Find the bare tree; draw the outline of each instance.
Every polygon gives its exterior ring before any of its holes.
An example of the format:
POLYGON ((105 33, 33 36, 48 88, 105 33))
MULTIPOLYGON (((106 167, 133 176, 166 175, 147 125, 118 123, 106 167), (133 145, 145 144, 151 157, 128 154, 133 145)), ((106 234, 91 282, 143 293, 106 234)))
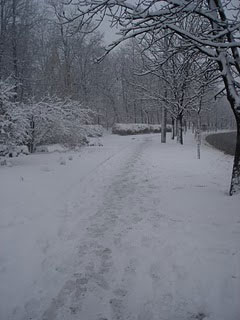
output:
MULTIPOLYGON (((237 140, 229 195, 240 192, 240 95, 239 91, 240 85, 238 80, 240 73, 240 62, 239 49, 240 45, 239 36, 239 28, 240 24, 239 17, 239 6, 230 3, 231 9, 231 14, 228 14, 229 1, 221 0, 178 0, 154 1, 144 0, 133 3, 129 1, 111 0, 98 0, 88 1, 81 0, 73 2, 79 9, 79 13, 68 18, 69 22, 80 18, 80 24, 87 23, 97 14, 102 17, 107 14, 112 17, 112 23, 120 24, 122 36, 108 48, 108 52, 124 40, 141 35, 145 35, 154 30, 166 30, 170 33, 178 35, 184 42, 184 47, 198 51, 215 61, 221 74, 226 94, 237 123, 237 140), (187 29, 184 20, 186 17, 190 18, 192 26, 197 24, 200 26, 191 30, 187 29)), ((73 3, 71 0, 67 3, 73 3)))

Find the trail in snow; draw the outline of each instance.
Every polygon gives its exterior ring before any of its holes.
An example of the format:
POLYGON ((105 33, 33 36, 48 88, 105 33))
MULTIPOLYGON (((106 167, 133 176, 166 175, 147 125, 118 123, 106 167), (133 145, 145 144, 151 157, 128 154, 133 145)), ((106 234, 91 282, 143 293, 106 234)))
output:
MULTIPOLYGON (((139 136, 133 140, 129 137, 106 137, 103 149, 94 149, 85 156, 76 159, 71 168, 64 168, 65 174, 58 169, 53 169, 66 180, 63 188, 56 186, 54 197, 59 202, 55 204, 46 196, 49 212, 38 211, 40 216, 35 215, 30 219, 32 207, 26 216, 22 211, 18 213, 25 216, 25 223, 2 228, 1 243, 5 240, 12 241, 11 245, 7 243, 0 262, 0 279, 3 286, 0 290, 0 319, 89 320, 132 320, 203 319, 204 315, 209 319, 220 320, 235 320, 239 318, 240 274, 239 270, 240 254, 239 246, 240 234, 239 197, 231 198, 226 195, 227 180, 231 158, 209 148, 205 147, 202 161, 196 160, 194 147, 190 137, 184 147, 173 144, 161 145, 159 135, 139 136), (14 261, 10 255, 17 255, 14 261)), ((59 180, 53 175, 52 187, 59 180)), ((35 200, 35 205, 39 204, 38 196, 35 200)))

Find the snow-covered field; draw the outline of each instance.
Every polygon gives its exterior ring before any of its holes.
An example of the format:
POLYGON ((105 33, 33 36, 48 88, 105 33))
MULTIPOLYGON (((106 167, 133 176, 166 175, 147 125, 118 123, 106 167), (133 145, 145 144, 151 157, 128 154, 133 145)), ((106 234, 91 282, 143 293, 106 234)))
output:
POLYGON ((170 320, 206 319, 219 320, 238 320, 240 316, 240 196, 227 196, 233 158, 207 146, 203 146, 201 161, 196 159, 196 152, 191 134, 186 139, 185 147, 170 141, 163 145, 158 134, 150 135, 140 135, 135 138, 109 135, 103 138, 103 147, 88 147, 79 152, 37 154, 13 159, 14 167, 0 167, 0 320, 170 320))

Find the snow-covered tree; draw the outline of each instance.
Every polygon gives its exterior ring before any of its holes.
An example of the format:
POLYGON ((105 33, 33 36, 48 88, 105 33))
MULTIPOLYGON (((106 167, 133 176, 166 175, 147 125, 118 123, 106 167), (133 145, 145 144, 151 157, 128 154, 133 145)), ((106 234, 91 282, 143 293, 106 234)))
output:
POLYGON ((108 48, 108 52, 124 40, 141 35, 145 35, 153 30, 167 30, 168 34, 178 35, 184 42, 184 47, 202 53, 211 59, 215 61, 222 78, 225 91, 236 120, 237 126, 237 141, 230 190, 230 195, 240 191, 240 86, 239 82, 240 70, 240 62, 239 49, 240 45, 239 28, 240 23, 239 6, 226 0, 177 0, 155 1, 143 0, 134 2, 118 0, 96 0, 88 1, 82 0, 74 1, 70 0, 68 3, 78 5, 79 12, 71 16, 67 17, 68 21, 79 19, 81 24, 87 23, 96 15, 103 17, 110 14, 113 23, 120 25, 122 36, 108 48), (199 27, 190 29, 186 28, 185 19, 191 20, 191 25, 199 27))
POLYGON ((15 86, 10 79, 4 81, 0 79, 0 143, 8 145, 19 145, 24 143, 28 138, 28 123, 23 104, 15 101, 16 95, 16 90, 15 86))
POLYGON ((87 108, 83 108, 80 102, 71 100, 70 99, 64 100, 48 97, 37 103, 33 101, 29 103, 25 106, 25 111, 27 115, 30 129, 28 133, 29 137, 28 143, 30 152, 34 152, 36 146, 41 144, 62 143, 70 145, 82 144, 82 143, 86 142, 86 137, 87 133, 84 125, 92 123, 94 112, 87 108))

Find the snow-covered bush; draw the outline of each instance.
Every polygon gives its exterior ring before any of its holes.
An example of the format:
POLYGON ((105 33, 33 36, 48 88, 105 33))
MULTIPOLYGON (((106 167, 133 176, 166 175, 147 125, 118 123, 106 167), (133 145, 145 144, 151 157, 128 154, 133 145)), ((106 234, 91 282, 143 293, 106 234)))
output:
POLYGON ((43 101, 37 103, 31 100, 26 106, 26 111, 28 118, 30 130, 29 128, 29 139, 28 144, 31 152, 35 151, 37 145, 41 144, 50 137, 54 136, 65 127, 61 128, 63 116, 63 113, 61 109, 61 101, 52 101, 50 99, 43 101))
POLYGON ((33 100, 24 104, 16 101, 16 96, 15 85, 12 85, 10 80, 0 81, 0 145, 2 145, 0 152, 3 156, 9 154, 9 146, 19 146, 27 143, 30 152, 34 152, 37 146, 44 144, 54 144, 59 143, 74 146, 88 143, 87 135, 97 136, 102 134, 100 128, 91 127, 91 125, 94 114, 92 110, 83 107, 80 102, 69 99, 64 101, 57 98, 52 98, 48 97, 39 102, 33 100))
POLYGON ((36 147, 35 152, 39 153, 43 153, 58 152, 64 152, 68 151, 68 148, 67 148, 60 144, 53 144, 49 145, 41 145, 36 147))
POLYGON ((16 145, 20 145, 24 143, 28 138, 28 124, 27 117, 25 111, 24 105, 15 101, 16 92, 15 91, 15 85, 11 84, 11 80, 8 79, 4 81, 0 80, 0 143, 9 146, 16 145))
POLYGON ((11 167, 12 165, 12 163, 8 160, 5 158, 0 158, 0 166, 6 166, 11 167))
POLYGON ((88 137, 88 130, 85 128, 93 122, 94 113, 91 109, 87 108, 83 108, 80 102, 68 99, 63 104, 63 108, 65 116, 65 120, 64 122, 65 126, 65 130, 64 134, 62 138, 62 142, 68 145, 75 146, 80 144, 81 145, 88 144, 87 135, 88 137))
MULTIPOLYGON (((160 133, 161 131, 161 125, 155 125, 143 124, 139 124, 131 123, 127 124, 115 123, 112 129, 112 133, 122 135, 133 135, 137 134, 154 133, 160 133)), ((167 125, 167 132, 171 132, 171 126, 169 125, 167 125)))
POLYGON ((35 104, 34 102, 28 104, 27 111, 30 127, 30 132, 29 147, 32 153, 36 148, 36 146, 44 144, 51 144, 60 143, 73 146, 87 143, 86 132, 84 125, 92 123, 93 112, 87 108, 83 108, 81 104, 77 101, 70 100, 70 99, 63 101, 56 98, 49 98, 49 97, 35 104))
POLYGON ((102 137, 103 135, 104 130, 103 126, 99 125, 93 125, 89 124, 91 125, 83 125, 84 130, 85 128, 85 132, 87 136, 88 137, 102 137))
POLYGON ((13 157, 20 155, 20 154, 27 155, 29 154, 28 147, 24 145, 17 146, 11 145, 1 144, 0 147, 0 157, 6 157, 4 156, 13 157))

